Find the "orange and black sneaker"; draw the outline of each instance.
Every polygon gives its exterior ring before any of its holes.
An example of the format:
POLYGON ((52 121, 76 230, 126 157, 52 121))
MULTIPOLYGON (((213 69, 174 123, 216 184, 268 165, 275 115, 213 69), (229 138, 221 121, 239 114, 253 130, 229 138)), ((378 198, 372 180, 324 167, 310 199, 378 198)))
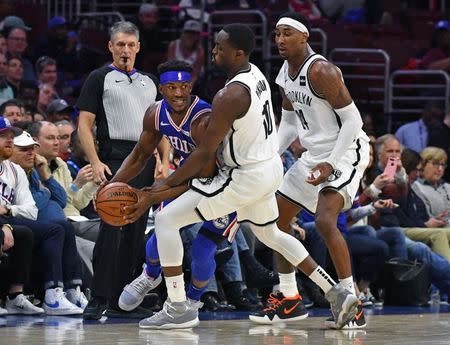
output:
MULTIPOLYGON (((367 324, 366 323, 364 315, 363 307, 361 301, 358 301, 357 311, 356 316, 345 324, 341 329, 344 330, 349 330, 360 329, 365 328, 367 324)), ((335 321, 333 317, 329 317, 325 322, 325 326, 326 328, 337 329, 337 327, 335 321)))
POLYGON ((258 312, 249 315, 250 320, 256 323, 263 324, 268 324, 297 321, 305 319, 308 315, 307 310, 302 300, 302 297, 298 294, 293 297, 286 297, 280 292, 275 293, 270 293, 268 300, 268 306, 264 309, 258 312))

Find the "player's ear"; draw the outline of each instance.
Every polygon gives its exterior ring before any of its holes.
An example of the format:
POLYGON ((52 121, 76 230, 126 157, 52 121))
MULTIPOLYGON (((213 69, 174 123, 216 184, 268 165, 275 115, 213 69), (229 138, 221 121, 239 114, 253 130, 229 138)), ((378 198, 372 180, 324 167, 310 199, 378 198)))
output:
POLYGON ((191 82, 187 83, 189 84, 188 88, 189 86, 189 93, 191 93, 193 88, 193 83, 191 82))
POLYGON ((108 41, 108 48, 111 53, 113 53, 113 43, 110 41, 108 41))
POLYGON ((160 84, 158 85, 159 93, 162 94, 162 85, 160 84))
POLYGON ((138 40, 137 45, 137 47, 136 52, 137 54, 140 50, 140 43, 138 40))

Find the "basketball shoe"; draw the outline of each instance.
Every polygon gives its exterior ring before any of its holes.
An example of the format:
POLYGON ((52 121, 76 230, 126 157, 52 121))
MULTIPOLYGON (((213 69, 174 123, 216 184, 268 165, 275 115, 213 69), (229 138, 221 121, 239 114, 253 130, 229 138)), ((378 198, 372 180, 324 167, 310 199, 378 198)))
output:
POLYGON ((355 317, 359 300, 356 296, 346 289, 340 284, 335 284, 325 295, 326 299, 330 302, 331 308, 332 313, 338 329, 340 329, 351 320, 355 317))
POLYGON ((74 315, 83 314, 83 310, 69 301, 66 297, 64 292, 63 292, 62 288, 58 287, 53 289, 46 289, 43 307, 47 315, 74 315))
POLYGON ((34 306, 23 294, 19 294, 14 299, 10 299, 7 295, 5 306, 9 314, 34 315, 39 314, 44 314, 44 309, 34 306))
POLYGON ((293 297, 286 297, 280 292, 275 293, 270 293, 268 300, 268 306, 264 309, 258 312, 249 315, 250 320, 256 323, 263 324, 267 324, 289 322, 305 319, 308 315, 308 313, 300 295, 298 294, 293 297))
POLYGON ((79 286, 75 287, 77 288, 72 288, 67 290, 66 292, 66 296, 67 298, 70 302, 83 310, 85 309, 88 304, 87 298, 81 290, 79 286))
POLYGON ((125 286, 119 298, 118 306, 123 310, 129 311, 134 309, 141 304, 144 298, 147 293, 155 288, 160 284, 162 280, 162 276, 160 275, 155 279, 148 276, 144 268, 140 276, 139 276, 129 284, 125 286))
POLYGON ((171 302, 168 298, 164 304, 162 310, 150 317, 140 321, 139 326, 140 328, 155 329, 174 329, 191 328, 196 326, 199 324, 198 311, 202 304, 201 302, 188 300, 181 302, 171 302))
MULTIPOLYGON (((361 302, 359 300, 357 307, 357 311, 356 316, 355 316, 341 327, 340 329, 347 330, 361 329, 366 327, 366 323, 364 315, 363 307, 361 302)), ((340 327, 337 327, 336 323, 333 317, 329 317, 325 322, 325 327, 333 329, 337 329, 340 327)))

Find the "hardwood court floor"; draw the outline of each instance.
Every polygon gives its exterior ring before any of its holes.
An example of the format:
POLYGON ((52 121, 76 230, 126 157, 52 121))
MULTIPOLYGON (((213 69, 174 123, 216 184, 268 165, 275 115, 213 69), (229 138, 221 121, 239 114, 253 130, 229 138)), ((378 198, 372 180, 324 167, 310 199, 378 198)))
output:
MULTIPOLYGON (((450 307, 441 307, 441 312, 427 308, 411 309, 403 308, 405 314, 399 314, 400 310, 386 308, 381 311, 367 310, 366 315, 368 326, 363 330, 339 331, 323 329, 324 316, 315 316, 296 323, 278 326, 255 325, 249 321, 246 313, 201 313, 201 325, 192 330, 174 330, 166 331, 140 330, 136 322, 131 320, 111 319, 104 322, 83 322, 82 318, 58 317, 21 317, 9 316, 0 318, 0 344, 99 344, 112 344, 179 345, 290 345, 302 344, 315 345, 347 345, 395 344, 414 345, 418 344, 443 345, 450 345, 450 307)), ((324 315, 327 311, 316 310, 311 313, 317 315, 324 315)))

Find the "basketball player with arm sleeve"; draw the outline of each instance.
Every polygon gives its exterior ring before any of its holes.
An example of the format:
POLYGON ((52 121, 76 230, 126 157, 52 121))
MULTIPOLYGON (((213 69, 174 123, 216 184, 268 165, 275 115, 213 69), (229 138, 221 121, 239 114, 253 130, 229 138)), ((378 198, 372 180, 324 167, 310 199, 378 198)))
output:
MULTIPOLYGON (((159 193, 163 194, 172 187, 181 185, 190 179, 190 190, 180 196, 156 215, 155 222, 159 253, 168 292, 168 297, 162 311, 140 322, 141 328, 185 328, 195 326, 198 322, 198 316, 190 307, 185 295, 182 270, 183 249, 179 233, 181 227, 204 220, 209 220, 236 211, 238 222, 248 222, 252 231, 260 241, 285 256, 291 264, 297 266, 310 256, 302 244, 290 235, 279 230, 275 224, 279 217, 275 194, 282 180, 283 171, 281 159, 277 152, 279 146, 274 125, 270 86, 262 72, 254 65, 249 62, 249 56, 254 47, 254 34, 248 26, 241 24, 231 24, 225 26, 216 37, 215 46, 212 52, 215 64, 227 72, 228 80, 224 88, 219 91, 214 98, 209 122, 201 143, 189 156, 181 167, 168 177, 165 182, 148 190, 137 191, 140 197, 136 205, 127 207, 133 212, 124 218, 132 221, 148 208, 152 198, 156 199, 159 193), (221 167, 217 175, 208 181, 191 178, 200 176, 203 164, 217 158, 221 167)), ((355 315, 357 298, 323 273, 320 283, 330 285, 328 295, 338 325, 343 325, 355 315)), ((287 313, 297 305, 302 305, 301 299, 294 299, 294 303, 286 309, 287 313)), ((303 312, 295 314, 297 319, 305 318, 307 314, 303 304, 303 312)), ((281 319, 284 315, 272 315, 273 319, 281 319)))
MULTIPOLYGON (((280 16, 276 26, 275 40, 281 56, 285 61, 276 79, 282 95, 282 117, 278 135, 280 143, 279 153, 283 152, 297 136, 307 150, 286 174, 277 194, 277 200, 280 213, 277 227, 289 233, 291 219, 303 209, 315 215, 316 226, 327 246, 338 275, 340 284, 353 294, 355 293, 348 249, 346 243, 337 227, 337 217, 341 210, 350 208, 357 191, 360 181, 369 159, 369 139, 363 131, 361 117, 344 83, 340 69, 321 56, 313 52, 307 42, 310 31, 309 20, 297 13, 288 12, 280 16)), ((288 293, 289 286, 295 286, 294 268, 280 255, 275 253, 280 279, 281 293, 288 293)), ((361 328, 366 325, 360 305, 356 317, 343 327, 347 328, 361 328)), ((305 260, 301 268, 307 274, 313 271, 315 267, 305 260)), ((327 320, 327 326, 335 328, 334 320, 327 320)), ((313 279, 326 293, 325 287, 313 279)))
MULTIPOLYGON (((137 144, 111 181, 116 182, 127 182, 133 178, 141 171, 163 137, 167 138, 176 153, 185 160, 201 140, 201 133, 205 131, 211 109, 210 105, 196 96, 191 95, 192 87, 192 66, 184 61, 172 60, 157 66, 160 77, 159 89, 164 98, 149 107, 144 118, 143 131, 137 144)), ((191 254, 192 258, 192 279, 188 287, 187 296, 192 308, 201 308, 200 298, 216 268, 214 257, 218 244, 227 238, 232 239, 238 229, 235 212, 216 220, 205 222, 193 242, 191 254)), ((141 275, 125 287, 119 299, 119 307, 125 310, 132 310, 142 302, 146 293, 155 288, 162 281, 156 237, 154 233, 149 239, 146 246, 146 265, 141 275)), ((214 172, 215 163, 211 168, 206 163, 206 168, 214 172)), ((161 208, 165 207, 171 200, 162 203, 161 208)), ((180 187, 187 191, 187 185, 180 187)))

